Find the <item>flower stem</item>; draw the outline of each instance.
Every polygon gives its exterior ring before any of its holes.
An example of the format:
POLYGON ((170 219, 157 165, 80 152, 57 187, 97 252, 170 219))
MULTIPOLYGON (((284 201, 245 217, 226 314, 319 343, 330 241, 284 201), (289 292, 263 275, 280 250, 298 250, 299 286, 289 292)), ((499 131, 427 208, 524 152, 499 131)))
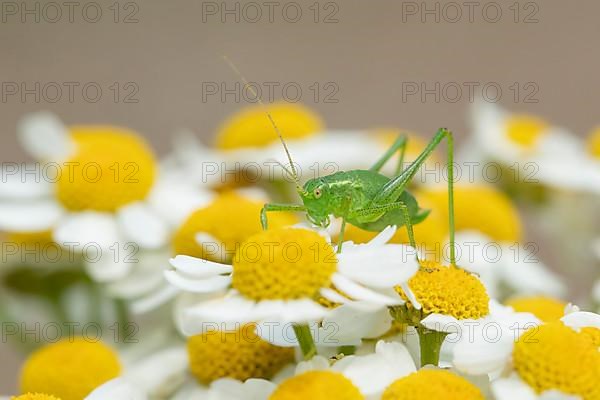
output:
POLYGON ((309 360, 314 357, 317 353, 317 349, 309 326, 305 324, 299 325, 293 325, 294 332, 299 343, 303 356, 305 360, 309 360))
POLYGON ((440 332, 428 329, 422 326, 418 326, 416 329, 419 337, 421 361, 421 366, 430 365, 438 366, 441 347, 444 340, 447 335, 445 332, 440 332))

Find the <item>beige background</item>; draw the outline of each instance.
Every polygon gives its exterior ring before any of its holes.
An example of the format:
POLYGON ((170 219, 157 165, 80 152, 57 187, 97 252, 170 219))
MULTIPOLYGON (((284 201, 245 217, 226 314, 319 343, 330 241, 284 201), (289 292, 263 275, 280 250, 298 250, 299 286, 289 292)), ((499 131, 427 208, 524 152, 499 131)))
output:
MULTIPOLYGON (((496 83, 503 89, 502 104, 512 109, 536 112, 583 135, 600 121, 598 114, 600 6, 597 0, 520 2, 519 23, 514 23, 513 1, 498 1, 503 13, 498 23, 486 22, 482 10, 487 1, 481 1, 470 23, 467 7, 458 23, 445 21, 454 17, 456 9, 440 2, 440 23, 430 14, 424 24, 419 16, 403 16, 403 8, 412 6, 406 1, 335 1, 337 24, 321 22, 334 7, 321 0, 320 24, 313 21, 314 12, 309 8, 314 1, 296 1, 304 13, 297 24, 288 22, 282 17, 283 0, 275 10, 273 24, 264 13, 260 23, 244 21, 254 16, 249 8, 237 24, 230 15, 224 24, 219 16, 210 16, 203 22, 202 1, 137 1, 136 23, 113 23, 112 1, 98 2, 104 12, 99 23, 87 23, 82 17, 82 5, 75 10, 73 24, 65 13, 57 23, 35 22, 32 15, 22 24, 18 16, 6 15, 0 26, 0 76, 4 88, 12 82, 27 85, 72 82, 96 82, 104 91, 98 103, 85 102, 78 88, 71 104, 66 94, 55 104, 42 97, 37 104, 31 94, 23 101, 17 96, 9 96, 0 103, 0 161, 22 161, 24 156, 15 137, 16 120, 25 113, 46 108, 56 112, 68 123, 116 123, 140 130, 164 153, 168 147, 170 134, 181 127, 190 127, 209 141, 219 121, 240 106, 230 96, 224 104, 217 96, 202 100, 202 82, 225 82, 231 86, 236 80, 219 56, 227 53, 253 82, 296 82, 303 90, 302 100, 321 112, 329 126, 338 128, 394 125, 431 135, 438 126, 448 126, 460 134, 465 134, 465 114, 468 104, 466 88, 460 101, 453 103, 442 98, 437 104, 431 94, 423 103, 416 95, 403 102, 402 82, 424 82, 428 87, 451 82, 464 87, 464 82, 496 83), (128 81, 139 87, 138 103, 113 102, 110 86, 118 81, 122 91, 128 81), (324 103, 324 92, 315 104, 310 87, 315 81, 322 90, 328 81, 338 86, 337 103, 324 103), (540 89, 534 96, 538 103, 524 103, 528 81, 540 89), (522 92, 516 102, 510 88, 516 81, 522 92), (522 22, 531 11, 538 23, 522 22)), ((0 393, 11 392, 16 374, 14 357, 2 346, 0 368, 0 393)), ((121 1, 120 20, 135 9, 121 1)), ((494 17, 494 10, 488 7, 486 17, 494 17)), ((436 3, 427 1, 429 9, 436 3)))

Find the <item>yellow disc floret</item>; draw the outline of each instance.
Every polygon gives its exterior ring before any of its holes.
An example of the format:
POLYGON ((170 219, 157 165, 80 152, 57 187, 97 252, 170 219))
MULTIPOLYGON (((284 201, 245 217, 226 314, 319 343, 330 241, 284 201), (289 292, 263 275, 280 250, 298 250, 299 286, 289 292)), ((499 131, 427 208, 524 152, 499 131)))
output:
MULTIPOLYGON (((522 224, 516 207, 506 195, 493 187, 479 184, 470 185, 455 185, 454 192, 455 225, 456 231, 467 230, 476 230, 485 234, 495 241, 516 243, 522 239, 522 224)), ((433 209, 444 213, 442 220, 448 221, 448 204, 447 189, 444 185, 421 190, 421 197, 425 193, 433 209)))
POLYGON ((36 393, 27 393, 25 394, 11 397, 11 400, 60 400, 60 399, 54 396, 44 394, 36 393))
POLYGON ((119 128, 107 126, 81 126, 71 128, 71 133, 76 146, 75 154, 61 165, 61 173, 57 183, 56 196, 66 209, 77 211, 85 210, 106 211, 113 211, 126 204, 144 199, 149 192, 154 182, 156 173, 156 163, 153 153, 143 139, 135 133, 119 128))
POLYGON ((581 335, 587 340, 597 347, 600 347, 600 329, 595 327, 583 327, 580 332, 580 336, 581 335))
POLYGON ((269 400, 339 400, 363 400, 364 397, 356 386, 350 380, 340 373, 331 371, 309 371, 288 379, 281 383, 269 398, 269 400))
POLYGON ((82 338, 71 338, 47 345, 36 351, 28 358, 21 372, 20 384, 22 392, 41 393, 47 393, 58 397, 64 400, 80 400, 86 397, 91 391, 107 381, 116 377, 120 374, 121 368, 118 358, 114 351, 103 343, 89 341, 82 338))
POLYGON ((287 364, 294 361, 294 352, 293 348, 276 347, 257 336, 254 325, 244 325, 240 330, 227 332, 213 331, 190 337, 187 344, 191 373, 203 384, 208 384, 217 379, 224 378, 231 378, 243 381, 250 378, 260 378, 269 379, 287 364))
POLYGON ((564 316, 564 311, 566 304, 562 301, 552 298, 544 296, 530 296, 528 297, 519 297, 513 298, 507 301, 506 304, 518 312, 529 312, 533 314, 542 321, 547 322, 557 321, 564 316))
POLYGON ((282 228, 261 232, 251 237, 241 245, 233 260, 233 274, 232 285, 243 295, 254 300, 282 300, 308 298, 316 298, 320 289, 331 285, 331 277, 337 267, 337 261, 333 247, 318 233, 305 229, 282 228))
POLYGON ((510 141, 523 148, 528 149, 533 148, 548 128, 548 124, 543 120, 537 117, 529 115, 515 115, 508 117, 505 123, 506 134, 510 141))
POLYGON ((444 370, 423 369, 397 380, 386 389, 381 400, 427 400, 434 399, 457 400, 483 400, 484 396, 477 387, 465 379, 453 373, 444 370))
MULTIPOLYGON (((423 316, 435 313, 453 316, 458 319, 477 319, 489 314, 489 298, 484 286, 478 278, 463 269, 451 266, 444 266, 432 261, 421 261, 421 268, 409 281, 409 286, 416 298, 421 304, 423 316)), ((408 300, 403 290, 397 287, 398 292, 404 299, 408 300)), ((408 307, 412 307, 411 303, 407 302, 408 307)))
POLYGON ((600 127, 599 127, 592 131, 592 132, 589 136, 587 141, 588 145, 588 150, 591 155, 595 158, 599 158, 600 160, 600 127))
POLYGON ((595 400, 600 399, 600 354, 596 346, 572 329, 559 322, 552 322, 529 330, 523 334, 515 344, 513 351, 513 366, 521 378, 538 393, 548 390, 558 390, 566 393, 580 396, 585 400, 595 400))
MULTIPOLYGON (((176 232, 173 237, 173 248, 174 254, 188 255, 218 262, 230 262, 236 250, 248 237, 262 231, 259 215, 264 203, 248 199, 232 192, 226 192, 213 201, 209 206, 198 210, 191 214, 176 232), (200 233, 208 234, 207 240, 215 240, 219 243, 204 243, 200 246, 195 237, 200 233)), ((272 213, 269 217, 269 228, 277 228, 297 224, 297 218, 291 213, 272 213)))
MULTIPOLYGON (((217 147, 227 150, 248 147, 264 147, 279 139, 263 107, 258 104, 244 109, 235 114, 225 121, 218 132, 216 142, 217 147)), ((323 130, 323 124, 319 116, 303 105, 296 103, 277 102, 267 107, 281 133, 288 139, 298 139, 311 136, 323 130)))

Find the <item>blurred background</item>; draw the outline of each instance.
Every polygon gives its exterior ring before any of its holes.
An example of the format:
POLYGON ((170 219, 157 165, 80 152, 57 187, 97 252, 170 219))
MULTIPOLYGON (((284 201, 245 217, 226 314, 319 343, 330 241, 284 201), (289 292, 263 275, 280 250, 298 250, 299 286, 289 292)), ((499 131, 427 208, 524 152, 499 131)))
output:
MULTIPOLYGON (((299 100, 320 112, 330 128, 364 128, 390 126, 408 129, 429 136, 440 126, 447 126, 463 137, 467 132, 467 112, 474 94, 488 96, 510 110, 536 113, 583 136, 599 123, 598 100, 600 51, 598 47, 600 3, 593 0, 581 0, 575 3, 552 0, 542 1, 454 2, 285 0, 272 2, 198 1, 83 1, 68 6, 60 2, 35 1, 21 2, 3 1, 0 27, 1 75, 0 126, 2 136, 0 159, 4 162, 26 160, 15 135, 17 121, 25 113, 40 110, 52 110, 68 123, 108 123, 131 127, 147 137, 162 155, 168 151, 173 133, 187 127, 209 144, 220 121, 247 103, 235 76, 220 56, 229 55, 249 80, 258 84, 265 99, 299 100)), ((20 359, 3 343, 0 349, 0 394, 13 391, 20 359)))

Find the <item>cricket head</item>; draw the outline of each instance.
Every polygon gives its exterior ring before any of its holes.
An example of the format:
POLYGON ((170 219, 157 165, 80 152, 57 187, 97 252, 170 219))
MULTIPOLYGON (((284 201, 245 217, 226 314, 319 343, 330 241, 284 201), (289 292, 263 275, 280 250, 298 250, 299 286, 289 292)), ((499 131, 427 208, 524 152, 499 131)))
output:
POLYGON ((306 209, 308 220, 314 225, 325 228, 329 226, 330 222, 331 199, 332 199, 328 184, 320 178, 315 178, 306 182, 304 186, 298 188, 298 192, 306 209))

